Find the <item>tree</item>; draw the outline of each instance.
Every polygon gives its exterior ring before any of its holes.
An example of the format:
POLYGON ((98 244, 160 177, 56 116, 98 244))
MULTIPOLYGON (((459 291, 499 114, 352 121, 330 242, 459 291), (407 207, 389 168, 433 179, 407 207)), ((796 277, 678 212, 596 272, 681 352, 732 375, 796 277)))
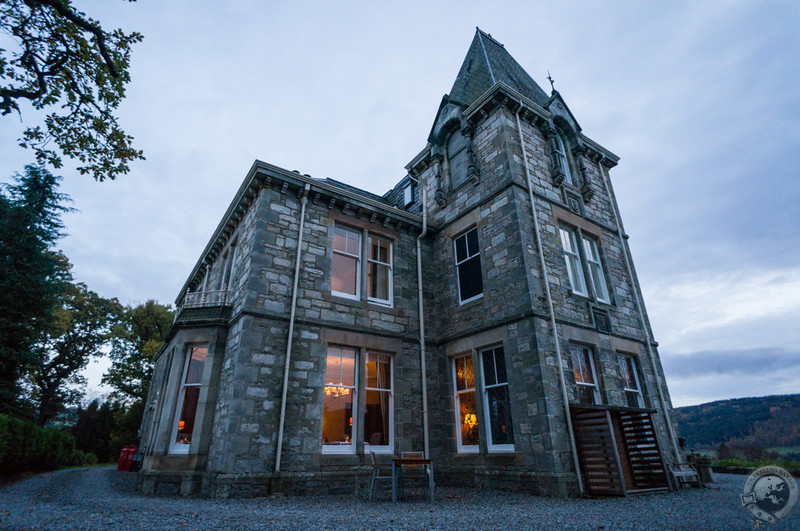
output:
POLYGON ((81 388, 86 382, 80 371, 85 368, 91 357, 104 355, 100 348, 108 341, 112 324, 123 309, 116 299, 105 299, 88 289, 84 283, 70 284, 63 296, 62 303, 55 313, 55 319, 43 332, 33 347, 34 360, 24 380, 30 395, 29 399, 35 408, 37 422, 43 426, 67 406, 76 404, 82 395, 81 388))
POLYGON ((112 360, 112 364, 101 381, 114 389, 112 396, 127 403, 146 400, 153 369, 153 359, 172 326, 174 314, 169 305, 162 305, 153 300, 149 300, 143 304, 133 307, 127 307, 111 333, 111 350, 109 356, 112 360))
POLYGON ((105 31, 98 23, 73 7, 70 0, 0 0, 0 30, 14 46, 12 50, 0 49, 0 115, 22 114, 21 102, 27 102, 38 110, 54 106, 60 110, 45 115, 44 124, 26 128, 20 140, 20 147, 33 149, 38 163, 62 167, 62 155, 79 160, 82 164, 78 169, 81 174, 90 174, 97 180, 112 179, 129 171, 128 162, 144 158, 142 152, 133 148, 132 137, 123 132, 114 113, 125 94, 125 85, 131 80, 128 72, 131 45, 142 40, 140 33, 125 34, 122 30, 105 31))
POLYGON ((15 184, 0 186, 0 412, 16 413, 16 399, 19 393, 19 380, 25 370, 35 360, 31 347, 46 326, 51 322, 60 295, 71 278, 66 257, 50 248, 62 235, 63 225, 60 218, 61 213, 71 210, 62 204, 70 199, 57 191, 59 178, 44 169, 34 166, 26 166, 24 175, 14 174, 15 184))
POLYGON ((116 417, 123 407, 118 403, 106 400, 102 402, 98 399, 94 399, 85 407, 79 407, 77 414, 77 420, 71 431, 76 441, 76 445, 79 450, 96 455, 99 462, 110 462, 117 456, 112 453, 110 444, 112 432, 116 429, 116 417))

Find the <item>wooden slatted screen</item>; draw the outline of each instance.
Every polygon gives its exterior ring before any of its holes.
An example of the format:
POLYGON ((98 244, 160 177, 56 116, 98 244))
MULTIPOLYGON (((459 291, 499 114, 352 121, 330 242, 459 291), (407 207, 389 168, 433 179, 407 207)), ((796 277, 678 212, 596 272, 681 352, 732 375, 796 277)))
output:
POLYGON ((605 495, 624 496, 626 492, 626 487, 621 468, 614 432, 609 411, 578 408, 571 408, 571 414, 583 480, 588 494, 593 495, 605 495))
POLYGON ((644 411, 617 410, 612 413, 618 427, 617 433, 621 434, 620 441, 621 452, 628 466, 624 467, 628 474, 627 483, 630 491, 669 488, 667 473, 653 422, 651 413, 644 411))

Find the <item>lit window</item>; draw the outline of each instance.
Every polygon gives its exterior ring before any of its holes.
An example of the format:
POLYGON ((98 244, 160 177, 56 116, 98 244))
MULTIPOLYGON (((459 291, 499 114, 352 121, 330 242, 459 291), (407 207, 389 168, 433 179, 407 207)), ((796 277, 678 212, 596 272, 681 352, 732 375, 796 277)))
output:
POLYGON ((621 377, 623 382, 623 388, 625 395, 627 406, 637 408, 643 407, 643 400, 641 390, 639 383, 636 360, 633 356, 621 354, 618 354, 617 358, 621 377))
POLYGON ((364 413, 364 443, 370 447, 367 451, 391 451, 393 436, 392 357, 384 354, 368 353, 366 357, 366 379, 365 383, 366 405, 364 413))
POLYGON ((356 366, 357 350, 350 348, 329 346, 327 351, 322 428, 322 438, 323 452, 334 453, 354 453, 353 435, 356 427, 354 423, 357 418, 356 411, 356 366))
POLYGON ((174 427, 172 443, 170 450, 173 453, 188 453, 195 429, 195 423, 198 407, 203 373, 208 350, 207 346, 189 346, 184 365, 176 410, 178 419, 174 427))
POLYGON ((368 256, 367 260, 368 270, 368 300, 382 304, 391 305, 392 297, 392 245, 390 241, 376 236, 370 235, 368 238, 368 256))
POLYGON ((579 403, 586 404, 600 404, 600 397, 593 357, 592 349, 588 347, 580 345, 570 345, 570 351, 573 370, 576 386, 577 399, 579 403))
POLYGON ((560 227, 559 230, 562 247, 572 291, 577 294, 587 296, 588 293, 579 254, 576 236, 574 231, 560 227))
POLYGON ((360 294, 361 240, 361 232, 337 225, 334 228, 334 235, 332 261, 331 289, 334 294, 345 297, 358 299, 360 294))
POLYGON ((455 358, 453 365, 453 372, 455 395, 455 404, 457 435, 457 446, 459 452, 478 452, 479 433, 473 361, 472 354, 455 358))
POLYGON ((571 174, 566 151, 565 144, 560 134, 555 134, 555 140, 556 148, 554 152, 555 153, 556 163, 563 174, 565 182, 571 185, 574 184, 571 174))
POLYGON ((509 391, 504 352, 502 346, 481 351, 481 357, 483 373, 484 409, 488 418, 488 447, 490 451, 506 451, 513 450, 514 438, 510 404, 509 391))
POLYGON ((595 240, 584 235, 582 235, 583 244, 589 272, 589 278, 597 300, 606 303, 610 303, 610 296, 606 282, 597 244, 595 240))
POLYGON ((483 292, 482 274, 480 256, 478 242, 478 233, 477 228, 474 228, 454 240, 458 287, 459 291, 459 301, 463 303, 473 300, 481 296, 483 292))

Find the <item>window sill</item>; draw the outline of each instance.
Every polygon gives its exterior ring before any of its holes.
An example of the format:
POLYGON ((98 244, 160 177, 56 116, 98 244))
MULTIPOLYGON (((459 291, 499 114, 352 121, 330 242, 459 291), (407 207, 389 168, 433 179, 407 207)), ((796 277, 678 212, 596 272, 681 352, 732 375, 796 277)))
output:
POLYGON ((473 303, 475 303, 483 299, 484 295, 483 293, 482 293, 471 298, 470 298, 463 301, 459 301, 459 307, 464 307, 473 303))

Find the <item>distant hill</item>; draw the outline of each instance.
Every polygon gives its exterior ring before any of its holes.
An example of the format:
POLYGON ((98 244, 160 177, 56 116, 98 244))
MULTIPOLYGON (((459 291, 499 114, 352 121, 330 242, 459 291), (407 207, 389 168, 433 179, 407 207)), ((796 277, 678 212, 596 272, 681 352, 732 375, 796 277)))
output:
POLYGON ((687 447, 696 449, 713 448, 722 443, 765 448, 791 446, 800 446, 800 394, 721 400, 698 405, 674 408, 681 436, 686 439, 687 447))

